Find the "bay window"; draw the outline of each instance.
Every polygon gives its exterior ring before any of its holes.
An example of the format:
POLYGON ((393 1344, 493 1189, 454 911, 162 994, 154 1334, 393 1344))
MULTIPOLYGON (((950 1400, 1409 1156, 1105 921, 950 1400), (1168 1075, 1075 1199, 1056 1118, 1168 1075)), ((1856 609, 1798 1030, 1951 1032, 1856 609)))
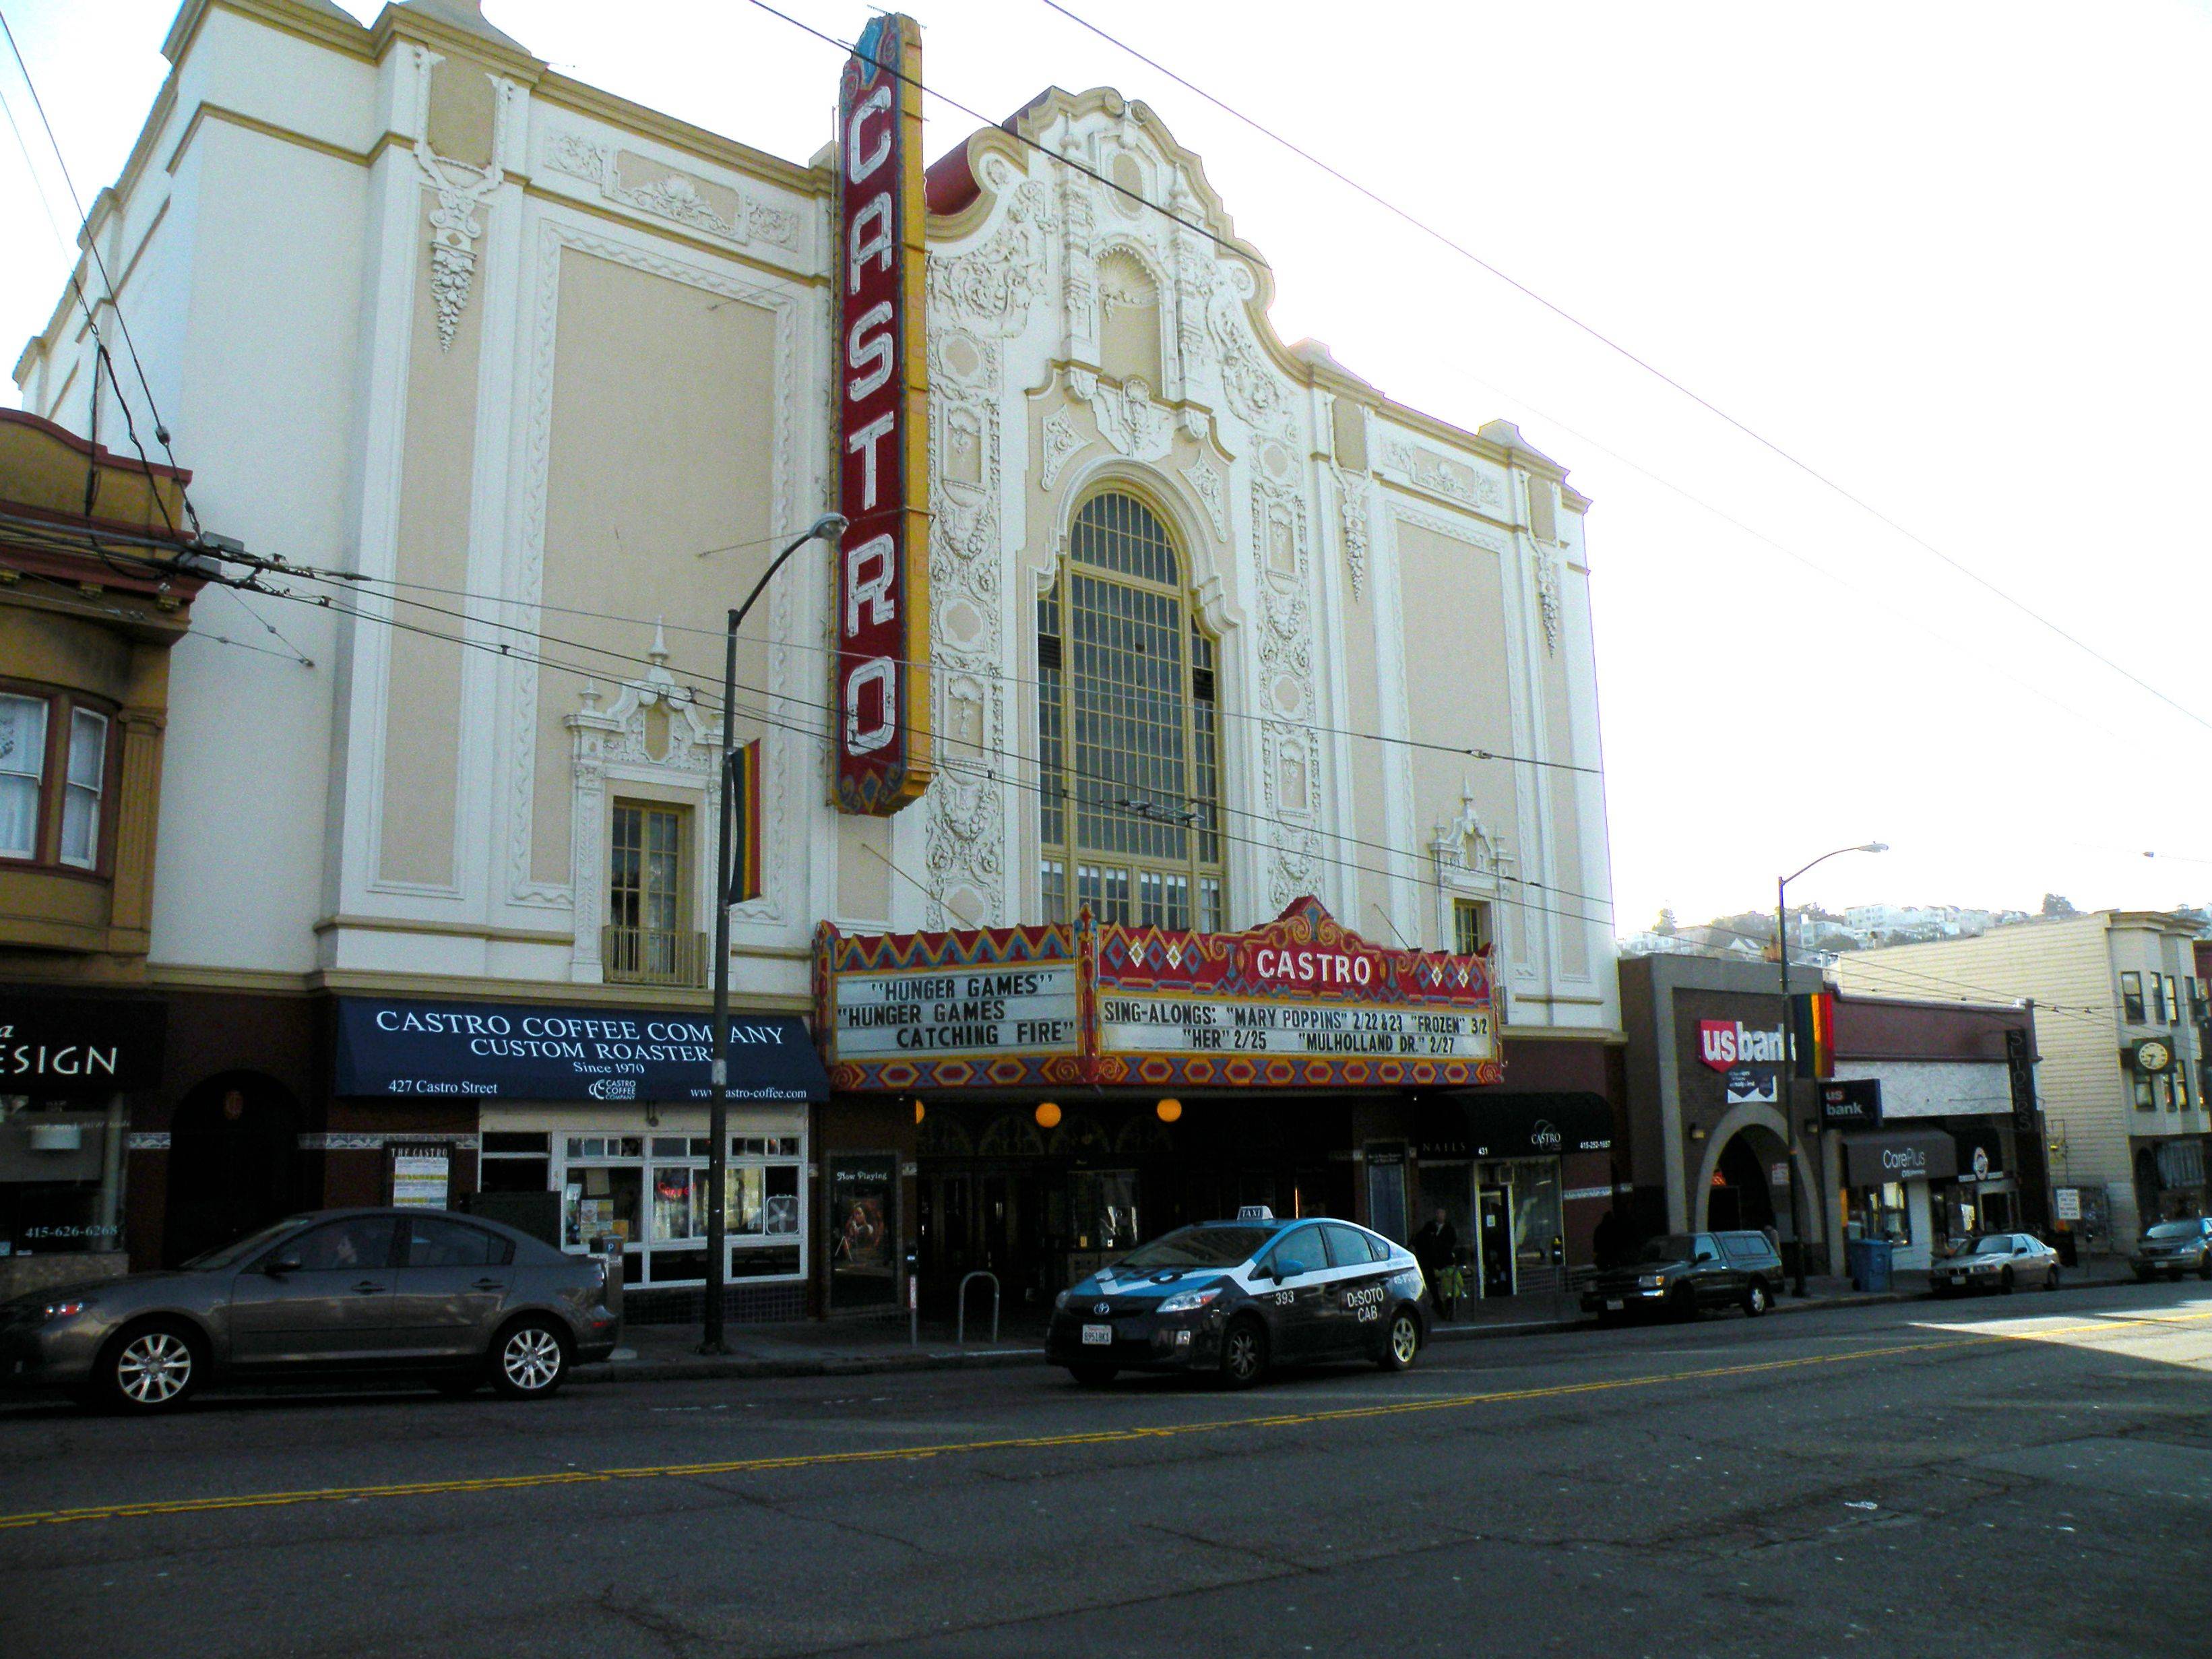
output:
POLYGON ((112 726, 111 715, 66 696, 43 695, 0 690, 0 859, 97 871, 102 865, 112 726))

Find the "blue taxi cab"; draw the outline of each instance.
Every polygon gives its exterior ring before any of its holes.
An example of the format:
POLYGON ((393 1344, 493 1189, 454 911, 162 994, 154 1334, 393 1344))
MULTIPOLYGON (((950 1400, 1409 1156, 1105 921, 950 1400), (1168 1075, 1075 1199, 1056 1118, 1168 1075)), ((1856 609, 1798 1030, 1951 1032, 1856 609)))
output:
POLYGON ((1411 1365, 1427 1338, 1420 1268, 1407 1249, 1354 1223, 1327 1218, 1276 1219, 1266 1207, 1247 1206, 1234 1221, 1203 1223, 1168 1232, 1059 1294, 1047 1337, 1047 1357, 1085 1385, 1103 1385, 1121 1371, 1183 1371, 1216 1376, 1228 1387, 1248 1387, 1278 1366, 1365 1359, 1394 1371, 1411 1365))

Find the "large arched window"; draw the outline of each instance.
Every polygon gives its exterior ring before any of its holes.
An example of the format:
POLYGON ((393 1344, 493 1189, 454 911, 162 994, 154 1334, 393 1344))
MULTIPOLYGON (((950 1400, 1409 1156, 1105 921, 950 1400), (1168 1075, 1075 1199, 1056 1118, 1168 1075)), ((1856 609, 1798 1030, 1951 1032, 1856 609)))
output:
POLYGON ((1077 514, 1060 573, 1039 604, 1039 724, 1042 769, 1041 853, 1045 920, 1066 921, 1086 905, 1097 919, 1213 932, 1225 926, 1215 647, 1191 615, 1180 556, 1165 525, 1135 495, 1110 490, 1091 497, 1077 514))

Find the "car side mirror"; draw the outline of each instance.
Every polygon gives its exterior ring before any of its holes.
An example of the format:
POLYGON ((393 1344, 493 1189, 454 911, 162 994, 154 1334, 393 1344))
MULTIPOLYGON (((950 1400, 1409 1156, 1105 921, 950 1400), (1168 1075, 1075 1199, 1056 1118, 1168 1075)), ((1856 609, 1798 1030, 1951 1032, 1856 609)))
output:
POLYGON ((289 1273, 297 1273, 302 1270, 302 1261, 299 1257, 293 1255, 282 1255, 271 1259, 264 1264, 264 1271, 270 1276, 280 1277, 289 1273))
POLYGON ((1303 1261, 1294 1259, 1278 1261, 1276 1267, 1276 1282, 1279 1283, 1286 1279, 1303 1275, 1310 1270, 1303 1261))

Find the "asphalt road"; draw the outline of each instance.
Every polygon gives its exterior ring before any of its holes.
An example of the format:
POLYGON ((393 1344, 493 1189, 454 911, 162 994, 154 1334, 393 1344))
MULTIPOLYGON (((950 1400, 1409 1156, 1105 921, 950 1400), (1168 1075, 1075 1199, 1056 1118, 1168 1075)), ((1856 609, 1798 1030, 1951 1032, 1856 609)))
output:
POLYGON ((0 1406, 0 1654, 33 1656, 579 1655, 1669 1655, 2129 1656, 2201 1653, 2212 1647, 2212 1296, 2193 1281, 1610 1332, 1438 1345, 1403 1376, 1347 1368, 1282 1378, 1249 1395, 1145 1379, 1087 1394, 1046 1370, 585 1388, 532 1407, 410 1393, 209 1397, 168 1421, 89 1418, 44 1403, 0 1406))

